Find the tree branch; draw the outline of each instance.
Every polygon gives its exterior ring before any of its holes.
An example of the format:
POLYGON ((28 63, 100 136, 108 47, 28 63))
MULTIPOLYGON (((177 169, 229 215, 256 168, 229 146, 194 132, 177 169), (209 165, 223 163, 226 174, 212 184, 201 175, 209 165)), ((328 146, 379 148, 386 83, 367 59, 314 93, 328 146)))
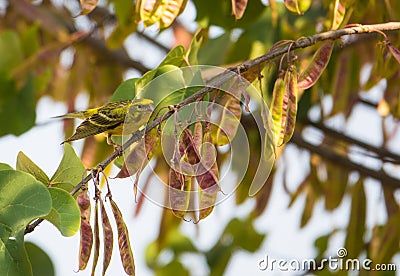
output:
POLYGON ((376 179, 380 181, 383 185, 388 186, 394 188, 400 188, 400 179, 391 177, 382 171, 378 171, 367 168, 360 164, 353 162, 349 159, 337 153, 322 146, 318 145, 314 145, 304 140, 299 132, 295 131, 290 141, 291 142, 299 147, 303 148, 324 158, 325 159, 338 164, 342 167, 347 170, 353 170, 358 172, 363 175, 371 177, 376 179))
MULTIPOLYGON (((400 29, 400 22, 391 22, 387 23, 372 25, 364 25, 326 32, 299 39, 291 45, 287 45, 280 48, 276 48, 261 56, 238 65, 227 68, 227 70, 219 74, 211 80, 209 85, 175 105, 175 109, 179 109, 188 104, 196 101, 211 91, 220 86, 232 78, 232 72, 243 74, 254 68, 259 68, 264 64, 288 52, 289 48, 292 50, 309 47, 321 41, 338 39, 344 36, 351 35, 357 35, 374 32, 375 30, 382 31, 391 31, 400 29)), ((137 131, 126 141, 122 147, 123 151, 142 138, 145 133, 156 127, 173 114, 172 109, 161 117, 156 119, 149 124, 145 130, 137 131)), ((102 162, 98 164, 98 168, 103 169, 111 163, 115 159, 121 155, 121 152, 115 151, 106 159, 102 162)), ((325 152, 320 152, 320 149, 302 140, 299 135, 294 135, 293 141, 304 147, 311 148, 322 155, 325 152)), ((76 185, 70 194, 74 194, 93 178, 90 173, 85 179, 76 185)), ((25 233, 31 232, 42 222, 38 220, 27 226, 25 233)), ((379 179, 376 171, 366 169, 360 169, 364 174, 371 174, 372 177, 379 179)), ((390 178, 383 179, 395 187, 399 187, 399 181, 390 178)), ((351 167, 353 165, 350 160, 344 161, 340 159, 341 164, 345 164, 351 167)), ((329 154, 328 158, 340 158, 334 156, 329 154)))
POLYGON ((328 127, 321 122, 314 122, 310 120, 306 120, 308 121, 304 121, 305 126, 309 125, 322 131, 326 137, 344 141, 345 142, 359 147, 371 152, 375 153, 381 160, 394 163, 396 164, 400 164, 400 156, 384 148, 379 148, 367 143, 353 138, 340 132, 328 127))
MULTIPOLYGON (((78 31, 75 27, 71 17, 67 17, 62 14, 57 14, 57 12, 40 6, 34 5, 24 0, 14 0, 9 3, 21 16, 32 22, 41 22, 41 27, 60 41, 64 40, 66 33, 72 34, 78 31)), ((123 48, 112 50, 107 47, 104 41, 91 36, 80 41, 84 43, 101 54, 101 56, 105 56, 109 58, 124 67, 129 68, 134 68, 142 74, 150 70, 148 68, 138 61, 131 59, 127 53, 123 48)))

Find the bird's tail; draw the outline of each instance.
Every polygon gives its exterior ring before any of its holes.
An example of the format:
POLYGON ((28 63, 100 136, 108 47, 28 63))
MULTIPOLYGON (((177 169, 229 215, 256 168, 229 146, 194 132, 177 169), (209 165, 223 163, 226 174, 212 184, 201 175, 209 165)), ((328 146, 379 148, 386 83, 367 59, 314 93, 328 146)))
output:
POLYGON ((80 111, 76 112, 68 113, 66 114, 53 117, 51 118, 76 118, 83 119, 87 118, 87 115, 85 111, 80 111))

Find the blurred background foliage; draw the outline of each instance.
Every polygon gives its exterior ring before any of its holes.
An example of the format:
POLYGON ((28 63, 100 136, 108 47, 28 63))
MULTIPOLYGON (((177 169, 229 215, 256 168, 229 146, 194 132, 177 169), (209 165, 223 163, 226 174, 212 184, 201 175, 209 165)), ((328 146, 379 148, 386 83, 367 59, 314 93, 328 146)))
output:
MULTIPOLYGON (((341 0, 300 1, 299 11, 292 12, 280 1, 249 1, 242 18, 235 19, 230 1, 193 0, 188 2, 179 0, 177 14, 183 12, 176 20, 152 21, 138 21, 138 11, 133 2, 128 0, 114 0, 100 1, 94 10, 85 15, 80 15, 81 7, 79 1, 38 1, 14 0, 0 2, 0 135, 22 135, 35 125, 36 104, 43 97, 48 96, 65 104, 70 112, 76 110, 77 96, 87 95, 89 107, 107 102, 122 81, 133 76, 138 77, 156 67, 174 45, 183 45, 187 50, 197 28, 204 27, 202 44, 198 52, 198 64, 228 66, 265 54, 279 40, 291 40, 351 24, 369 24, 400 21, 400 1, 394 0, 377 1, 341 0), (343 12, 342 19, 335 27, 339 2, 343 12)), ((400 66, 388 52, 378 33, 341 38, 335 45, 329 64, 318 82, 304 93, 300 99, 295 133, 290 143, 306 153, 302 164, 293 164, 284 148, 270 178, 254 198, 249 198, 247 194, 254 172, 251 165, 235 193, 237 206, 252 201, 252 207, 245 218, 234 218, 228 223, 215 244, 206 250, 195 246, 192 240, 181 233, 179 226, 183 221, 165 209, 160 219, 158 239, 148 246, 146 254, 147 265, 158 275, 191 275, 179 257, 190 252, 205 258, 211 275, 221 275, 236 250, 255 252, 266 237, 266 233, 257 233, 253 223, 267 208, 274 185, 283 185, 291 202, 288 208, 300 198, 305 198, 299 226, 305 227, 321 201, 327 211, 335 211, 347 196, 351 201, 347 228, 335 229, 316 239, 317 259, 325 256, 329 240, 338 232, 344 234, 348 257, 370 258, 376 263, 389 263, 399 251, 400 233, 400 214, 397 190, 400 186, 399 170, 400 156, 399 142, 400 94, 400 66), (379 181, 386 212, 385 223, 367 226, 367 200, 364 182, 368 177, 379 181), (362 106, 381 118, 382 128, 374 128, 356 137, 348 123, 362 106), (292 166, 301 167, 302 176, 289 184, 292 166), (174 257, 166 264, 160 256, 167 251, 174 257), (379 144, 369 142, 372 135, 379 137, 379 144)), ((91 137, 85 140, 81 155, 85 166, 92 167, 109 155, 112 150, 101 140, 91 137)), ((250 164, 257 164, 261 145, 255 124, 249 116, 243 115, 241 119, 251 142, 250 164)), ((273 63, 262 71, 263 77, 260 85, 270 98, 276 75, 277 67, 273 63)), ((300 70, 307 65, 318 46, 296 51, 300 70)), ((392 45, 400 47, 400 32, 390 32, 389 37, 392 45)), ((70 136, 74 128, 73 122, 69 121, 64 124, 65 137, 70 136)), ((168 167, 158 165, 158 174, 168 179, 168 167)), ((32 244, 29 251, 39 250, 32 244)), ((360 124, 369 124, 361 118, 360 124)), ((323 275, 328 272, 314 272, 323 275)))

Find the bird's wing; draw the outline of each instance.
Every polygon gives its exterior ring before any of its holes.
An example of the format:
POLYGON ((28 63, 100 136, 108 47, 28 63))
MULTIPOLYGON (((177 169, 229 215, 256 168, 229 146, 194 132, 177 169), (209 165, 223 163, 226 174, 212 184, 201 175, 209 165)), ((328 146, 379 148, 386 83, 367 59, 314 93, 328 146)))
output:
POLYGON ((102 133, 106 131, 107 131, 108 127, 95 125, 88 119, 87 119, 79 125, 76 129, 74 134, 66 140, 63 143, 72 141, 88 137, 94 135, 102 133))
POLYGON ((100 127, 105 127, 109 128, 116 125, 121 124, 124 122, 129 105, 129 101, 120 102, 110 103, 98 109, 98 112, 89 117, 88 120, 93 124, 100 127))

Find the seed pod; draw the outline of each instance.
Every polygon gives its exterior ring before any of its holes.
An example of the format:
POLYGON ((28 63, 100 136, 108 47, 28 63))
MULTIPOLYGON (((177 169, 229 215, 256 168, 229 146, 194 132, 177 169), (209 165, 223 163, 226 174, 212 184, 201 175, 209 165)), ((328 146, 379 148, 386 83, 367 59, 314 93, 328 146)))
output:
POLYGON ((170 167, 169 176, 169 198, 171 207, 173 212, 176 216, 180 218, 184 218, 189 205, 190 196, 189 192, 191 185, 191 177, 187 177, 171 168, 170 167))
POLYGON ((95 208, 95 212, 94 229, 94 253, 92 269, 91 275, 94 276, 95 274, 95 270, 97 265, 99 254, 100 244, 99 229, 99 225, 98 221, 99 217, 99 210, 98 201, 99 199, 96 200, 95 208))
POLYGON ((297 112, 297 103, 298 91, 297 74, 296 67, 291 65, 285 75, 286 92, 287 96, 284 98, 287 98, 287 107, 283 109, 288 111, 284 116, 286 119, 284 127, 284 132, 283 143, 287 143, 291 138, 294 132, 296 120, 297 112))
POLYGON ((313 57, 311 62, 304 71, 300 75, 298 81, 298 87, 301 89, 305 89, 309 88, 314 85, 319 78, 326 67, 329 61, 332 51, 334 42, 330 40, 323 43, 321 47, 317 50, 313 57))
POLYGON ((93 243, 93 234, 92 229, 90 223, 90 212, 91 210, 90 201, 87 190, 84 190, 79 193, 76 200, 81 212, 81 216, 80 239, 79 262, 79 270, 84 270, 86 267, 90 256, 93 243))
POLYGON ((116 203, 110 198, 109 198, 112 209, 113 214, 117 225, 118 233, 118 241, 121 260, 125 271, 129 275, 135 275, 135 268, 134 259, 129 239, 129 235, 128 230, 124 221, 121 213, 116 203))
POLYGON ((105 275, 105 273, 109 265, 111 259, 113 248, 113 233, 111 225, 103 203, 101 199, 100 198, 101 217, 102 221, 104 248, 103 269, 103 275, 105 275))
MULTIPOLYGON (((196 175, 196 179, 200 187, 204 192, 214 194, 212 193, 216 193, 220 191, 219 182, 219 177, 218 168, 216 163, 214 150, 211 146, 203 146, 201 156, 202 163, 204 163, 207 168, 209 163, 211 165, 210 169, 209 169, 204 173, 200 175, 196 175), (215 162, 211 164, 212 163, 210 162, 214 161, 215 162)), ((205 133, 204 138, 204 142, 208 143, 208 145, 211 145, 212 138, 210 133, 205 133)))
POLYGON ((281 72, 274 84, 272 101, 271 104, 271 116, 273 121, 273 125, 274 141, 277 146, 281 145, 283 141, 282 137, 283 137, 282 121, 283 117, 283 104, 285 93, 285 89, 286 87, 285 82, 282 76, 281 72))

